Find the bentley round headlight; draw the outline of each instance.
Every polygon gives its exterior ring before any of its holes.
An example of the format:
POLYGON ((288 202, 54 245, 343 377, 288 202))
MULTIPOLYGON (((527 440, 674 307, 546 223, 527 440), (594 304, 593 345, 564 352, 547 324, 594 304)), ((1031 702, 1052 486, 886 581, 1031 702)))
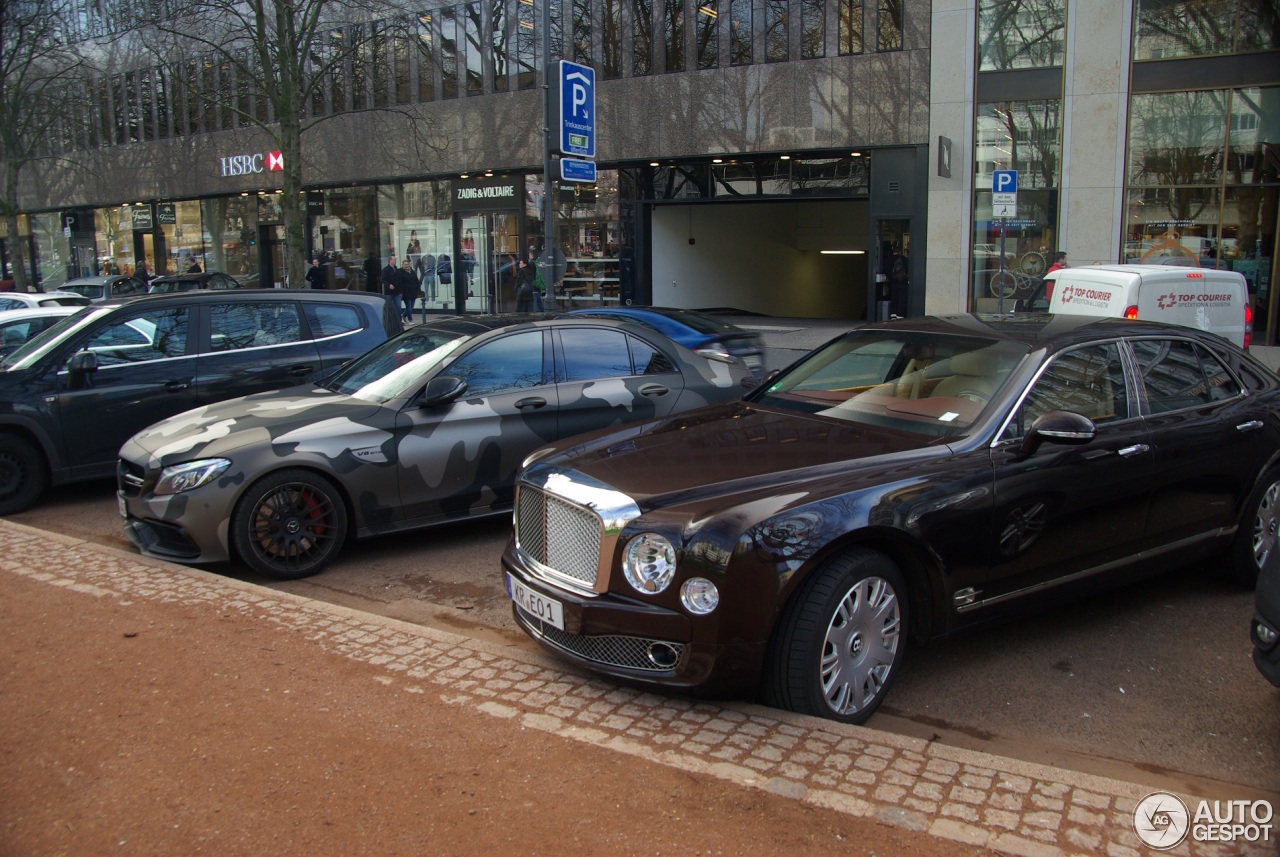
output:
POLYGON ((718 589, 714 583, 706 578, 695 577, 685 581, 680 590, 680 600, 685 609, 694 615, 707 615, 717 608, 719 601, 719 594, 718 589))
POLYGON ((660 593, 668 587, 674 577, 676 569, 676 552, 670 541, 658 533, 644 533, 632 539, 628 544, 624 554, 623 567, 624 575, 631 586, 641 593, 650 594, 660 593))

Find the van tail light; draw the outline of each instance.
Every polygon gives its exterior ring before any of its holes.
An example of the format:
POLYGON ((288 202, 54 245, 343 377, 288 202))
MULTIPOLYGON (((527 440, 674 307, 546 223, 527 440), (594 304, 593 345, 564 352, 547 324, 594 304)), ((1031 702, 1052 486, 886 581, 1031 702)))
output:
POLYGON ((1251 344, 1253 324, 1253 309, 1251 305, 1246 303, 1244 309, 1244 329, 1243 348, 1248 349, 1251 344))
POLYGON ((1138 318, 1138 307, 1135 305, 1130 305, 1124 311, 1124 318, 1134 320, 1138 318))

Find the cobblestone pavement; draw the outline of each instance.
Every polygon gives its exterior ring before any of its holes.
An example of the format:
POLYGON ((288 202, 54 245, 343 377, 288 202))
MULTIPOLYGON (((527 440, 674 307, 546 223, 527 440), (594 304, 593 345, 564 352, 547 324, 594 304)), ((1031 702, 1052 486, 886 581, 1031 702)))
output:
MULTIPOLYGON (((379 668, 410 693, 437 693, 450 702, 490 717, 517 719, 523 726, 807 803, 1003 853, 1021 855, 1105 855, 1121 857, 1146 853, 1133 828, 1133 810, 1149 789, 1142 786, 973 752, 747 704, 712 704, 676 699, 624 688, 577 673, 552 659, 287 594, 0 520, 0 570, 94 597, 116 598, 129 603, 209 604, 284 628, 323 650, 379 668)), ((1275 839, 1267 845, 1184 843, 1168 853, 1183 855, 1275 855, 1275 839)))

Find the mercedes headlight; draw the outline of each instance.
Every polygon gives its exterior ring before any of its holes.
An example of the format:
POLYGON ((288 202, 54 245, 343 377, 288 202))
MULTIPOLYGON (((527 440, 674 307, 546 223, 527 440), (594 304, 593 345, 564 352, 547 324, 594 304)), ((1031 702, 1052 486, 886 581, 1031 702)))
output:
POLYGON ((645 594, 658 594, 670 585, 676 573, 676 551, 670 541, 662 535, 650 532, 636 536, 628 543, 624 553, 623 570, 627 581, 636 590, 645 594))
POLYGON ((178 494, 198 488, 219 476, 232 465, 229 459, 207 459, 183 463, 164 468, 160 475, 153 493, 157 495, 178 494))

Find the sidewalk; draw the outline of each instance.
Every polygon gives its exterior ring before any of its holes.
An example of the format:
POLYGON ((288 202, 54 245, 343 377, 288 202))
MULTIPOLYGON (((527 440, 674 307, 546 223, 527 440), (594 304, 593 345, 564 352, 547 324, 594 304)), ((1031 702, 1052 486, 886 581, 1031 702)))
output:
MULTIPOLYGON (((552 659, 289 595, 0 520, 0 853, 240 854, 279 853, 469 854, 516 848, 529 853, 919 854, 1134 855, 1145 853, 1133 829, 1133 811, 1147 787, 958 749, 751 705, 699 703, 622 688, 575 672, 552 659)), ((1188 841, 1172 854, 1275 854, 1274 845, 1216 847, 1188 841)))

